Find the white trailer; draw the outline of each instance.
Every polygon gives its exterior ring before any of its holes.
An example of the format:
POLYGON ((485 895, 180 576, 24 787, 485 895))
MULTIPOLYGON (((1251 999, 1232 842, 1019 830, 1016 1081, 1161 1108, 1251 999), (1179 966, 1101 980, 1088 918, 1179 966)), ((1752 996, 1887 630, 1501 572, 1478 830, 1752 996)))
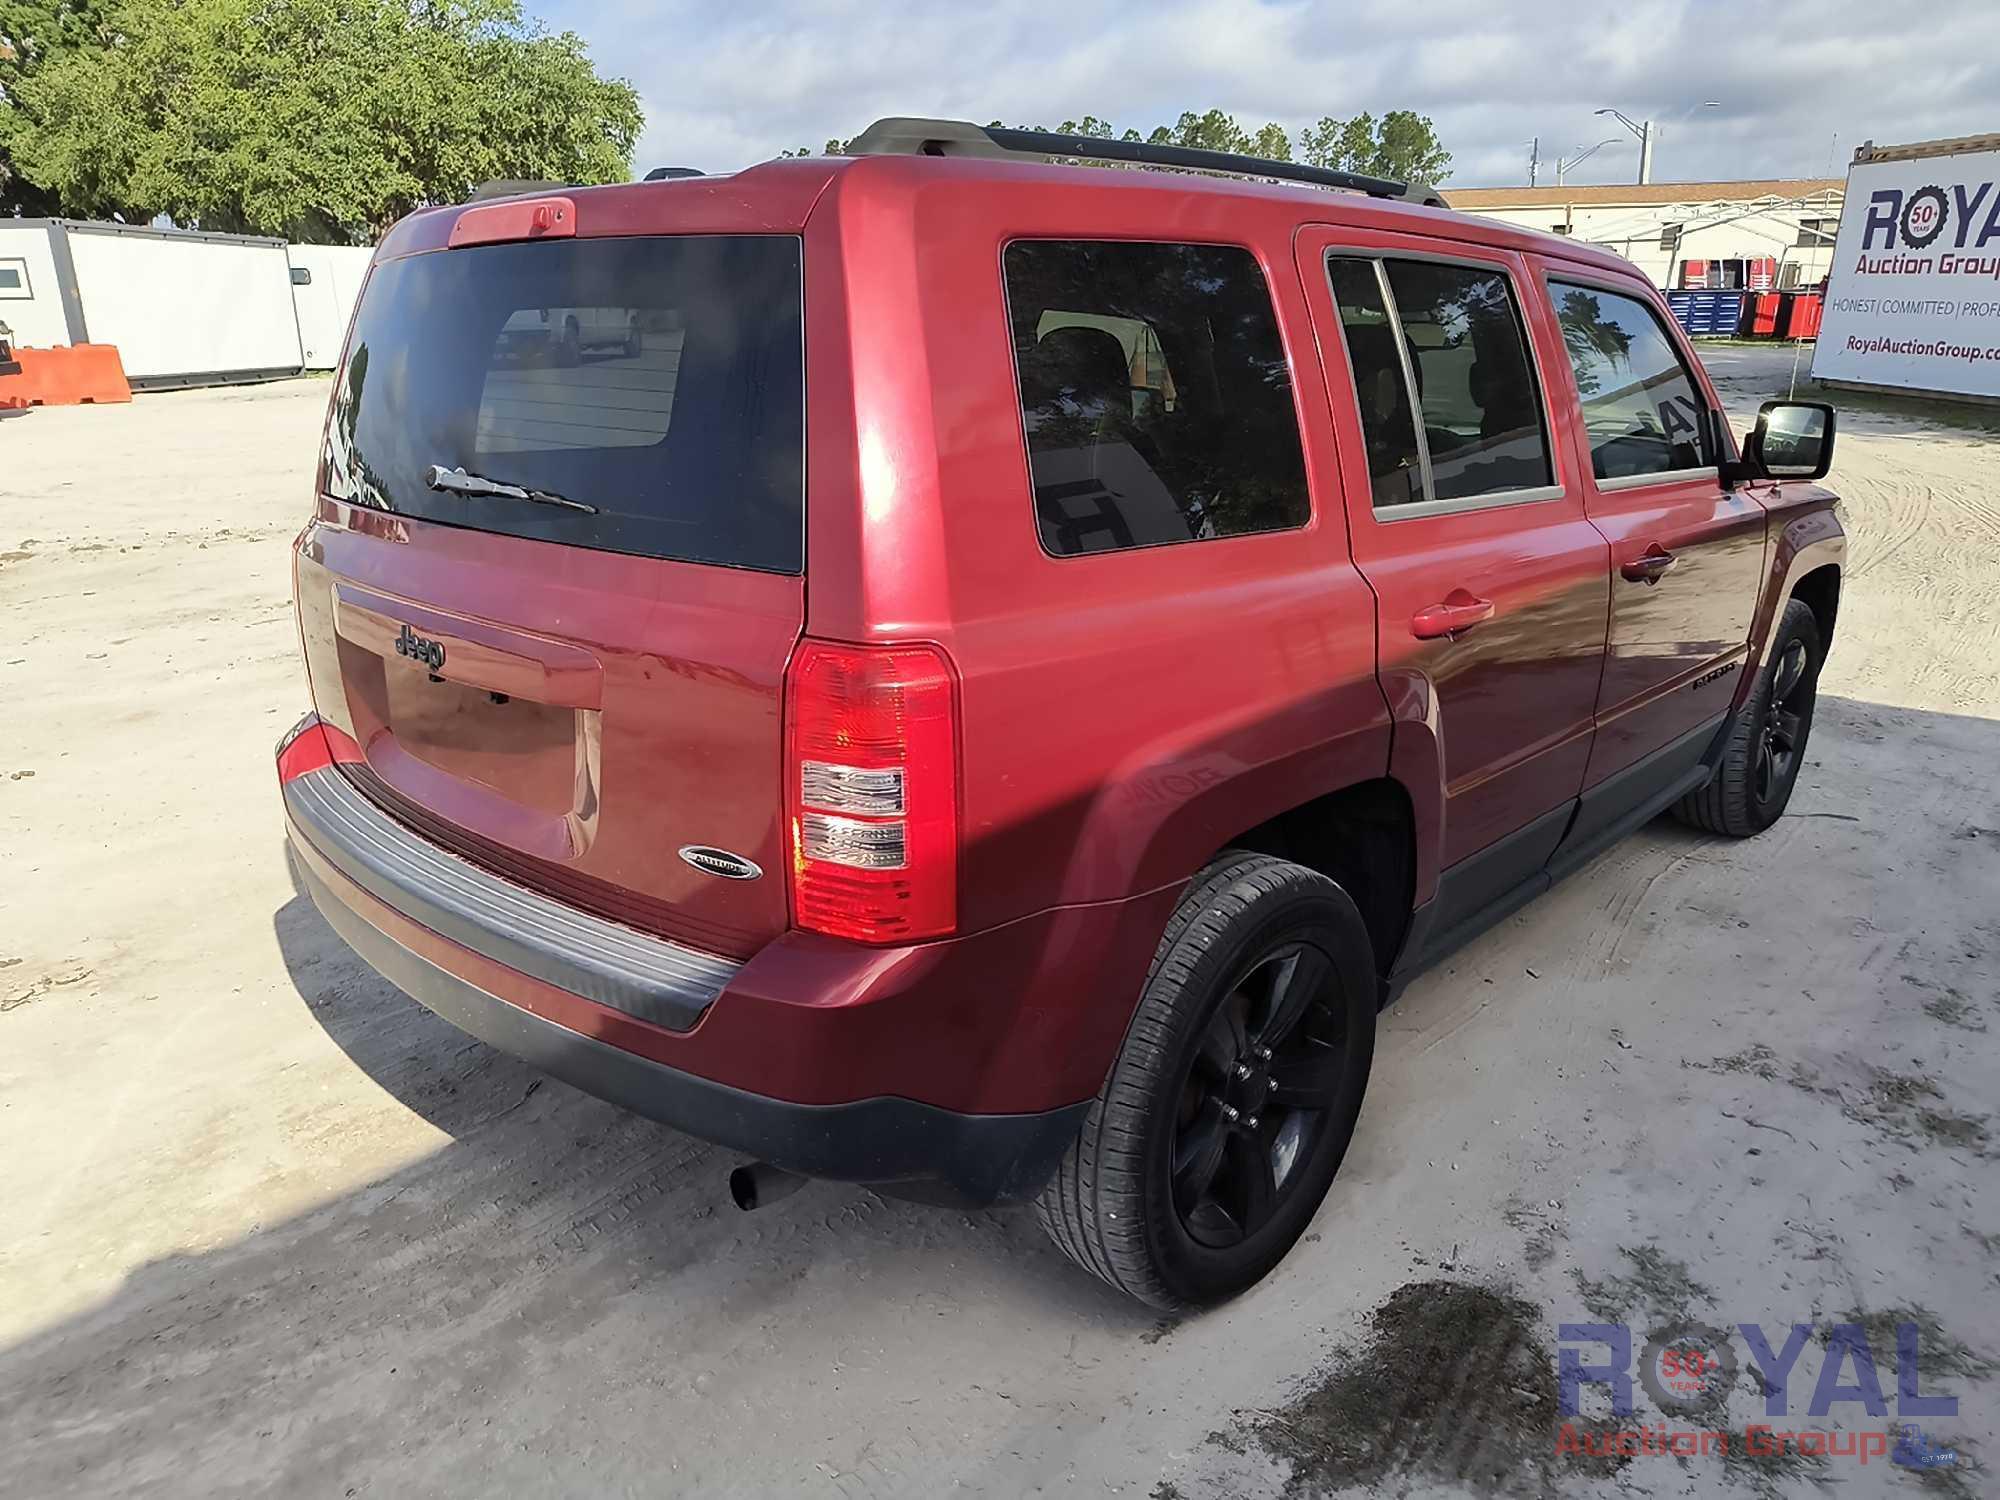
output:
POLYGON ((0 310, 0 319, 13 327, 15 343, 28 348, 99 342, 116 346, 129 381, 139 387, 201 384, 299 373, 305 367, 286 243, 278 239, 106 223, 13 219, 0 221, 0 274, 0 310))
MULTIPOLYGON (((72 342, 57 254, 61 244, 44 221, 0 217, 0 323, 11 329, 10 340, 17 347, 54 347, 72 342)), ((66 252, 60 266, 67 269, 66 252)))
POLYGON ((330 370, 337 365, 358 296, 373 256, 372 247, 361 247, 295 244, 288 246, 293 300, 297 318, 305 367, 310 370, 330 370))
POLYGON ((2000 400, 2000 134, 1885 147, 1865 145, 1854 154, 1811 374, 1821 383, 1855 388, 1926 392, 1980 400, 2000 400))

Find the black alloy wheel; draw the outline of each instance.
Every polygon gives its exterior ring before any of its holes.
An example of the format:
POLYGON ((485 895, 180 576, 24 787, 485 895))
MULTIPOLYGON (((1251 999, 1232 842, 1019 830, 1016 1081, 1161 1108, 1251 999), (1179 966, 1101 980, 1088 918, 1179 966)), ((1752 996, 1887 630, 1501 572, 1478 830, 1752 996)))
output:
POLYGON ((1218 857, 1189 883, 1164 933, 1123 1043, 1078 1135, 1036 1202, 1044 1227, 1067 1256, 1117 1289, 1163 1310, 1210 1305, 1252 1286, 1282 1260, 1321 1206, 1352 1138, 1370 1071, 1380 986, 1368 927, 1349 893, 1325 874, 1272 855, 1231 850, 1218 857))
POLYGON ((1768 803, 1793 781, 1804 742, 1804 733, 1812 705, 1813 685, 1808 679, 1809 655, 1806 640, 1794 635, 1785 642, 1774 669, 1771 691, 1756 752, 1753 787, 1760 803, 1768 803))
POLYGON ((1267 1224, 1300 1181, 1299 1167, 1315 1143, 1344 1070, 1346 1037, 1343 1019, 1329 1003, 1333 961, 1316 946, 1298 941, 1259 957, 1232 987, 1202 1035, 1184 1083, 1172 1158, 1174 1208, 1189 1237, 1215 1249, 1239 1244, 1267 1224))

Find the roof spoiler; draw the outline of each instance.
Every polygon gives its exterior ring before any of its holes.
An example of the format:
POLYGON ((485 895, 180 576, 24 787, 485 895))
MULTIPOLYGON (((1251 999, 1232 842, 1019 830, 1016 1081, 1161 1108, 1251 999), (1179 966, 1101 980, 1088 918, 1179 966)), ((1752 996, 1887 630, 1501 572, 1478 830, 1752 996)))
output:
POLYGON ((1433 186, 1333 169, 1210 150, 994 126, 982 127, 969 122, 913 117, 894 117, 877 120, 850 144, 846 155, 914 155, 1004 158, 1021 155, 1119 162, 1297 182, 1438 207, 1449 206, 1433 186))

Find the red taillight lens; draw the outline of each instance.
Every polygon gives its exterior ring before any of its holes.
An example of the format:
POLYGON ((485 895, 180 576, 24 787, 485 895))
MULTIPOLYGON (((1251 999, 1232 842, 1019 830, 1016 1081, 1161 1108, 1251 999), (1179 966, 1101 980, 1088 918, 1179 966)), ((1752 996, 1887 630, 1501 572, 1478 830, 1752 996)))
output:
POLYGON ((794 656, 787 679, 787 808, 793 918, 799 927, 865 943, 900 943, 947 934, 955 928, 958 834, 955 674, 945 653, 933 646, 878 647, 804 641, 794 656))
POLYGON ((356 741, 346 733, 309 712, 278 743, 276 756, 278 779, 281 785, 333 764, 362 762, 364 758, 356 741))

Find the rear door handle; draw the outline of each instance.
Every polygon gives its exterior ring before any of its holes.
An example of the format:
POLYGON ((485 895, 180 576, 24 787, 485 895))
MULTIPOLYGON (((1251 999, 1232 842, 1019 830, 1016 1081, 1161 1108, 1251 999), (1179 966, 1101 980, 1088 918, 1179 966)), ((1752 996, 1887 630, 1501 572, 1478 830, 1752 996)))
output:
POLYGON ((1452 638, 1495 615, 1495 603, 1460 588, 1452 591, 1445 600, 1417 612, 1411 620, 1412 633, 1419 639, 1452 638))
POLYGON ((1678 564, 1677 557, 1657 543, 1652 543, 1643 555, 1622 565, 1621 570, 1622 576, 1629 581, 1655 584, 1678 564))

